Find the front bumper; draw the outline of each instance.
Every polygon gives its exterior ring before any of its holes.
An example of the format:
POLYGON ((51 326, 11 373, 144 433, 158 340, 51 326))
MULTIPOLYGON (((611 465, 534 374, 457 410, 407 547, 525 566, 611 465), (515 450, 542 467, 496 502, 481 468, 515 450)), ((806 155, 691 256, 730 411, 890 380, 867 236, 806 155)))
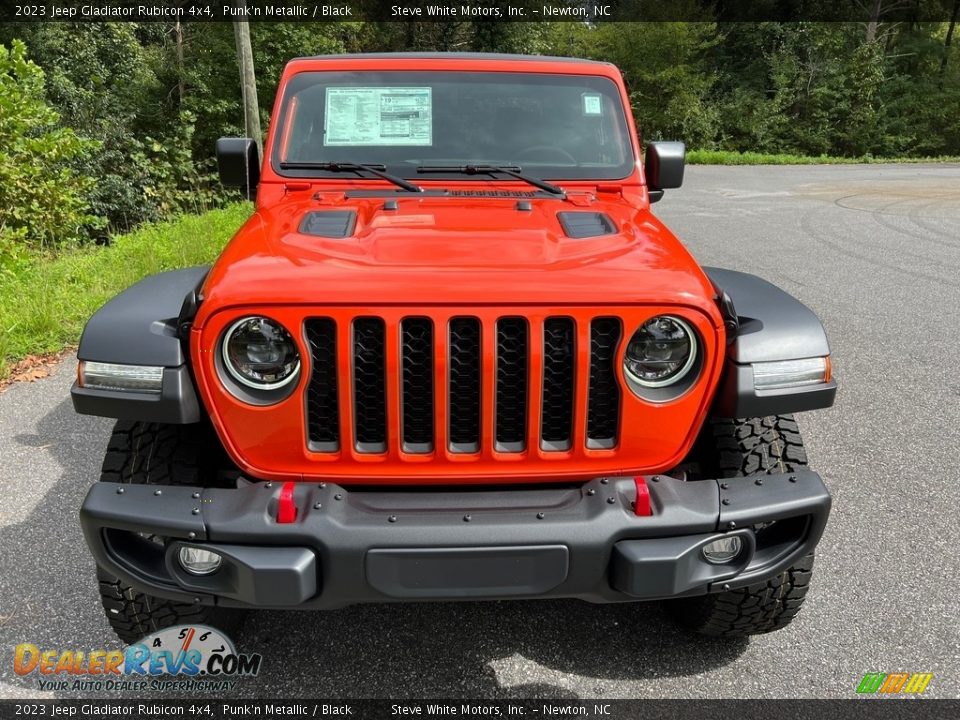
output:
POLYGON ((139 590, 161 597, 234 607, 330 608, 354 603, 421 600, 574 597, 598 603, 689 596, 739 587, 774 576, 816 547, 830 510, 830 495, 817 473, 801 471, 789 474, 687 482, 666 476, 647 477, 652 515, 639 516, 632 510, 637 488, 633 478, 599 478, 577 487, 479 490, 367 490, 320 483, 293 483, 294 521, 276 522, 283 484, 261 482, 233 490, 99 483, 90 489, 80 512, 84 535, 99 565, 139 590), (183 544, 200 546, 222 554, 223 566, 206 577, 189 575, 176 560, 183 544), (701 547, 732 532, 741 538, 743 550, 732 562, 716 566, 703 560, 701 547), (163 544, 142 538, 148 533, 168 539, 163 544))

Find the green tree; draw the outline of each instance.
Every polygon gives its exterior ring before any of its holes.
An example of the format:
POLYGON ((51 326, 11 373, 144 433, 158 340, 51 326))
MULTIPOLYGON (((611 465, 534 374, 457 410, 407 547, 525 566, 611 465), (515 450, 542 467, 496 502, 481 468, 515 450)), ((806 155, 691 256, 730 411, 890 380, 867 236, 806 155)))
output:
POLYGON ((11 254, 14 241, 39 249, 52 250, 83 240, 97 224, 96 219, 89 211, 86 195, 94 180, 71 169, 70 161, 95 148, 95 144, 77 137, 71 129, 58 126, 59 116, 45 101, 43 71, 28 59, 25 43, 14 40, 9 48, 0 44, 0 252, 11 254))

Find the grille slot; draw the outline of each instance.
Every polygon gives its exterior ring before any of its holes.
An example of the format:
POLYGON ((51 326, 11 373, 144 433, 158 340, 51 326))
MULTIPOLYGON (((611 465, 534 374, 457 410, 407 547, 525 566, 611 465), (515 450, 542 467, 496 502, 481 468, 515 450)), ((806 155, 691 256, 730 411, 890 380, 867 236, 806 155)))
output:
POLYGON ((477 318, 452 318, 449 324, 448 351, 448 383, 449 439, 450 451, 468 453, 478 452, 480 448, 481 370, 480 323, 477 318))
POLYGON ((496 392, 495 431, 496 449, 503 452, 519 452, 524 450, 527 421, 527 396, 529 369, 528 332, 526 319, 519 317, 508 317, 497 320, 496 392))
POLYGON ((588 448, 613 448, 617 445, 621 396, 615 368, 616 352, 621 335, 621 324, 619 319, 614 317, 598 317, 591 322, 590 365, 586 440, 588 448))
POLYGON ((564 317, 546 318, 543 329, 543 378, 541 412, 541 446, 543 450, 558 451, 568 450, 572 446, 573 408, 575 376, 575 327, 573 319, 564 317))
POLYGON ((410 453, 427 453, 432 451, 434 446, 434 383, 433 360, 433 324, 429 318, 418 317, 404 319, 401 324, 402 416, 402 436, 403 450, 410 453))
POLYGON ((362 317, 354 320, 352 342, 353 372, 354 431, 357 451, 369 453, 381 453, 386 451, 387 433, 385 359, 385 328, 383 319, 371 317, 362 317))
POLYGON ((305 326, 307 341, 310 348, 312 371, 307 393, 308 433, 309 446, 312 451, 321 452, 332 452, 339 449, 340 438, 336 343, 336 324, 331 318, 315 318, 306 320, 305 326))

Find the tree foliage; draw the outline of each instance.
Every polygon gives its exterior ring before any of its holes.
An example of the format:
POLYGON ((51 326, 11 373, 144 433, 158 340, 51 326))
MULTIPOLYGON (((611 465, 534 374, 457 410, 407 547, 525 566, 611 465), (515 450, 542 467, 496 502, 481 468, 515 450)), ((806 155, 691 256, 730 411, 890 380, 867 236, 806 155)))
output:
MULTIPOLYGON (((421 50, 502 52, 580 56, 616 63, 626 78, 633 113, 645 139, 676 138, 693 148, 791 154, 892 157, 960 154, 960 52, 952 23, 870 21, 873 3, 865 3, 862 23, 719 23, 708 9, 687 13, 698 22, 590 23, 417 22, 401 23, 254 23, 250 29, 262 123, 268 127, 280 71, 291 57, 348 52, 421 50)), ((213 150, 216 137, 242 134, 244 121, 233 27, 228 23, 169 23, 7 23, 0 27, 0 44, 23 39, 36 66, 28 62, 22 43, 4 52, 3 94, 0 98, 0 233, 47 245, 127 229, 145 221, 219 205, 228 197, 215 180, 213 150)))
POLYGON ((59 116, 45 101, 43 70, 27 59, 25 44, 14 40, 10 48, 0 45, 0 254, 9 255, 15 252, 14 242, 42 249, 55 249, 72 243, 85 236, 86 232, 97 224, 97 219, 90 213, 87 196, 95 180, 72 170, 71 161, 95 149, 95 144, 77 137, 73 130, 58 125, 59 116))

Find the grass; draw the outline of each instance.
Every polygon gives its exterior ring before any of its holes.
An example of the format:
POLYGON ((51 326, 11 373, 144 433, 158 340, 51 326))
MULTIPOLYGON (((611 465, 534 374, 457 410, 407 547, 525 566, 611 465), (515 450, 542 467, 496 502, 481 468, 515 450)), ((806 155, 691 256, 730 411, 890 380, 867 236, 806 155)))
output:
POLYGON ((0 267, 0 380, 9 373, 9 363, 26 356, 59 351, 66 345, 77 342, 87 319, 107 300, 146 275, 170 269, 211 262, 252 211, 252 205, 239 203, 222 209, 143 227, 129 234, 115 237, 109 246, 79 249, 53 258, 35 258, 6 273, 0 267))
POLYGON ((871 156, 852 158, 821 155, 822 156, 805 156, 789 154, 773 154, 763 153, 704 150, 689 150, 686 155, 687 162, 691 164, 706 165, 800 165, 823 164, 884 164, 960 162, 959 157, 895 158, 875 158, 871 156))

